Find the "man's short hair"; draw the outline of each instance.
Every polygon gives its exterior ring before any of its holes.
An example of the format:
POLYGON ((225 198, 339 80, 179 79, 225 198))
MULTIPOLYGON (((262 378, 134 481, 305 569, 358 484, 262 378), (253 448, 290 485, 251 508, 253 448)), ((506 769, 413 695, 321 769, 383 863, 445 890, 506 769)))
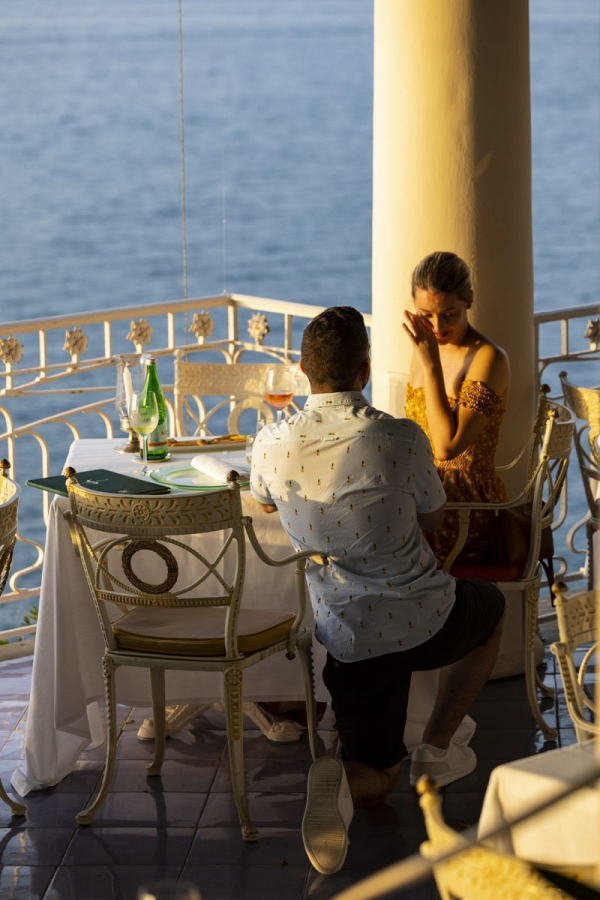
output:
POLYGON ((363 317, 356 309, 346 306, 339 306, 326 309, 312 320, 304 330, 301 347, 301 354, 305 372, 313 385, 327 385, 333 390, 349 390, 353 384, 362 364, 369 359, 369 340, 363 317))

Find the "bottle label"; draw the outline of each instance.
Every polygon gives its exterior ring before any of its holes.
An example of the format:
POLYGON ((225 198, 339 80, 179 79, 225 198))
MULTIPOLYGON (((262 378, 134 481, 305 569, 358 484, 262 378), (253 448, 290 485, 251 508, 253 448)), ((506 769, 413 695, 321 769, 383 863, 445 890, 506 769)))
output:
POLYGON ((160 459, 166 457, 168 453, 167 436, 168 438, 167 424, 167 420, 160 421, 155 430, 149 435, 147 448, 149 459, 160 459))

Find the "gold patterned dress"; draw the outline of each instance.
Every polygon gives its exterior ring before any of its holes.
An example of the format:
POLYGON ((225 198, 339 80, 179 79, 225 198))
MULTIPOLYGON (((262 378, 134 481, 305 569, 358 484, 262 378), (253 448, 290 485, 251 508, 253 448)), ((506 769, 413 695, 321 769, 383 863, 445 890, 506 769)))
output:
MULTIPOLYGON (((462 384, 457 398, 447 397, 453 410, 458 404, 489 417, 483 430, 469 447, 455 458, 447 461, 435 460, 436 467, 444 487, 448 502, 475 501, 493 502, 507 500, 505 486, 495 472, 495 455, 503 413, 501 398, 492 390, 479 381, 465 380, 462 384)), ((485 511, 471 512, 468 538, 458 561, 465 562, 488 562, 490 554, 488 517, 485 511)), ((435 541, 432 545, 437 559, 442 563, 455 543, 458 526, 457 512, 446 512, 443 524, 435 536, 435 541)), ((427 417, 424 388, 414 388, 408 383, 406 395, 405 415, 419 424, 431 440, 427 417)))

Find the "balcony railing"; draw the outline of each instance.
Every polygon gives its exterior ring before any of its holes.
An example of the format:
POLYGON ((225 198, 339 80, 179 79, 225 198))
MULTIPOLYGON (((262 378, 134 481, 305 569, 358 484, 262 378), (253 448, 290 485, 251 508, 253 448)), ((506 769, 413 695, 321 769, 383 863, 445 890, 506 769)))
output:
MULTIPOLYGON (((27 478, 58 473, 71 440, 81 437, 113 437, 119 425, 115 407, 116 365, 119 354, 151 352, 157 357, 168 357, 168 365, 159 363, 162 385, 172 415, 170 400, 172 385, 165 376, 176 348, 191 354, 202 353, 206 361, 239 362, 297 359, 303 325, 323 308, 237 294, 231 294, 180 301, 57 316, 0 324, 0 358, 5 368, 0 374, 0 409, 6 429, 0 436, 0 454, 10 459, 10 476, 22 484, 27 478)), ((25 487, 21 498, 18 539, 11 577, 0 603, 0 640, 23 639, 35 633, 35 613, 29 612, 39 594, 45 532, 51 495, 25 487)), ((595 306, 535 314, 535 330, 541 380, 548 381, 558 397, 558 371, 572 363, 588 365, 599 358, 600 327, 595 306)), ((579 473, 571 467, 573 473, 559 517, 557 547, 566 549, 560 563, 569 581, 584 577, 585 548, 576 547, 574 527, 584 513, 579 473)), ((31 642, 24 641, 20 652, 29 651, 31 642)), ((12 652, 19 652, 13 643, 8 645, 12 652)), ((365 316, 368 327, 372 317, 365 316)))

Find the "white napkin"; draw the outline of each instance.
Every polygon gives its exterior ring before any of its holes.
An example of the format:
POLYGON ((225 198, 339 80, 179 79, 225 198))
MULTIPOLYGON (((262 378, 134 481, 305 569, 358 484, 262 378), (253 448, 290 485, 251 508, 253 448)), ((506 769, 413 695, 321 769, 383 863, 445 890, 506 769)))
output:
POLYGON ((233 469, 241 475, 240 481, 248 480, 249 473, 249 469, 247 465, 232 464, 231 460, 224 459, 207 453, 197 455, 191 459, 191 465, 200 472, 209 476, 220 483, 226 483, 229 472, 233 469))

